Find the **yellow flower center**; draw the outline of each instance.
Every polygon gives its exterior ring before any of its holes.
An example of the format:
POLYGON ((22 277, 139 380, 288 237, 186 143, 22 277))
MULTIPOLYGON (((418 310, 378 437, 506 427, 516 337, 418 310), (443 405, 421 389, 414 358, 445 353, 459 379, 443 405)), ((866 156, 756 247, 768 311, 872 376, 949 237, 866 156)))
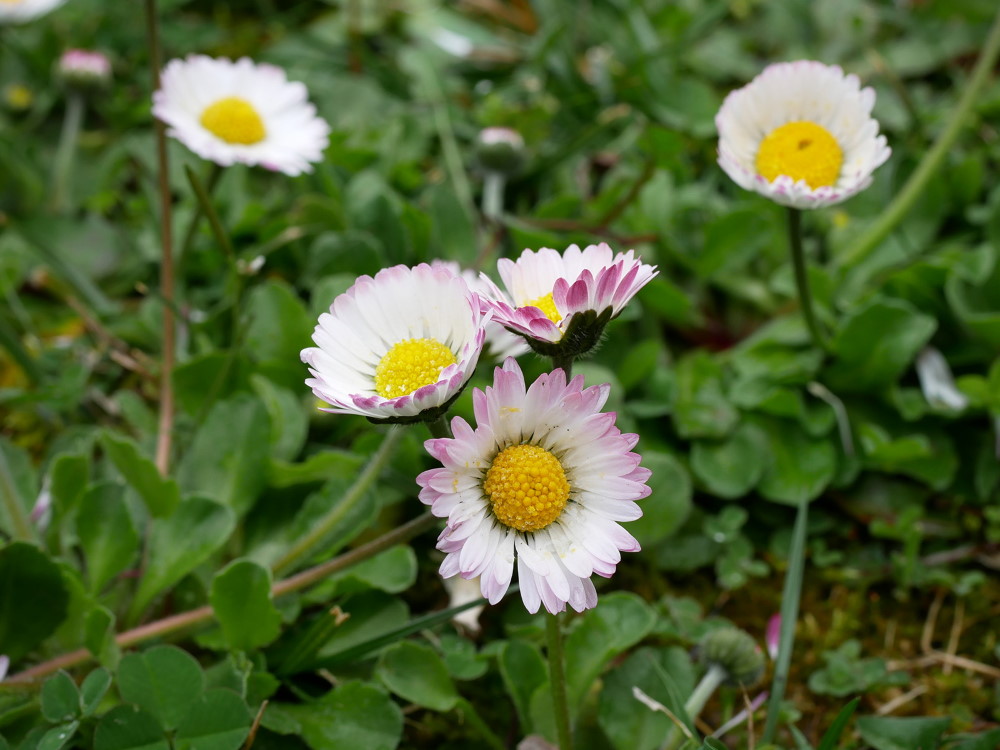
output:
POLYGON ((547 527, 559 517, 568 500, 570 487, 563 468, 559 461, 553 454, 537 445, 520 444, 507 447, 495 457, 484 481, 483 488, 491 503, 493 512, 497 519, 507 526, 523 532, 533 532, 547 527))
POLYGON ((260 115, 251 103, 238 97, 228 97, 219 100, 207 107, 201 115, 200 122, 209 131, 227 143, 250 145, 262 141, 266 135, 266 130, 260 115))
POLYGON ((803 180, 813 189, 834 184, 839 176, 843 160, 843 153, 835 138, 823 126, 807 121, 796 121, 787 123, 770 132, 763 140, 756 155, 756 168, 758 173, 770 182, 783 174, 796 181, 803 180))
POLYGON ((382 358, 376 368, 375 375, 376 392, 384 398, 395 398, 409 394, 422 387, 438 382, 443 369, 456 363, 456 358, 450 349, 436 340, 425 338, 418 339, 406 339, 394 345, 382 358))
POLYGON ((563 319, 555 304, 552 293, 548 293, 535 300, 527 302, 523 307, 532 306, 539 308, 553 323, 557 324, 563 319))
MULTIPOLYGON (((33 95, 30 89, 21 84, 14 83, 7 86, 4 91, 4 98, 7 105, 11 108, 17 110, 24 110, 31 106, 33 99, 33 95)), ((0 0, 0 3, 11 3, 13 0, 0 0)))

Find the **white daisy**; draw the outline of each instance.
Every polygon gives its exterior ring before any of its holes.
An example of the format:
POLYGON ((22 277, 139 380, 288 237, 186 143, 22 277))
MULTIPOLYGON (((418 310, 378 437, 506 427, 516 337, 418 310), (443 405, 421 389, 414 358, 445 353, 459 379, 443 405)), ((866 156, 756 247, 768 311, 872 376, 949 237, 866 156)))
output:
POLYGON ((9 23, 14 24, 25 23, 47 14, 56 8, 64 4, 67 0, 0 0, 0 24, 9 23))
POLYGON ((845 75, 841 69, 810 60, 771 64, 748 85, 728 95, 715 119, 719 135, 718 162, 730 177, 743 188, 756 191, 782 205, 798 208, 816 208, 842 202, 870 185, 873 171, 887 160, 892 153, 871 114, 876 96, 872 88, 861 89, 857 75, 845 75))
POLYGON ((534 350, 545 355, 582 355, 596 344, 607 322, 618 315, 635 294, 657 274, 656 268, 642 262, 631 250, 626 253, 614 253, 606 243, 581 249, 573 244, 562 254, 552 249, 525 250, 517 260, 503 259, 498 260, 498 270, 506 289, 506 294, 484 276, 492 292, 483 301, 497 323, 524 337, 534 350))
POLYGON ((565 610, 567 603, 578 612, 596 606, 597 598, 591 575, 612 576, 623 551, 638 551, 639 543, 618 524, 642 516, 636 501, 649 495, 648 470, 639 466, 641 457, 633 451, 639 436, 621 433, 615 425, 615 414, 600 412, 609 395, 609 384, 584 388, 582 375, 567 383, 562 368, 541 376, 528 389, 516 361, 511 358, 495 371, 494 386, 472 391, 477 428, 457 417, 451 422, 455 438, 430 439, 424 444, 430 454, 444 465, 419 474, 420 500, 431 507, 432 514, 448 520, 436 546, 447 555, 440 568, 442 577, 480 578, 481 593, 492 603, 498 602, 508 590, 516 560, 521 595, 526 608, 534 614, 542 603, 551 614, 565 610))
POLYGON ((321 315, 312 337, 317 347, 305 349, 301 354, 313 377, 306 380, 316 396, 333 406, 325 412, 364 415, 373 421, 406 422, 434 420, 444 413, 472 376, 485 340, 484 317, 478 296, 469 290, 465 282, 447 269, 423 264, 410 268, 401 265, 381 270, 374 278, 362 275, 348 291, 334 299, 329 312, 321 315))
POLYGON ((171 60, 162 72, 160 89, 154 93, 153 113, 169 127, 168 134, 176 138, 197 154, 222 166, 243 163, 295 175, 313 170, 310 163, 321 161, 329 140, 330 127, 308 100, 308 92, 303 83, 288 81, 284 70, 273 65, 257 64, 246 58, 235 61, 192 54, 186 60, 171 60))

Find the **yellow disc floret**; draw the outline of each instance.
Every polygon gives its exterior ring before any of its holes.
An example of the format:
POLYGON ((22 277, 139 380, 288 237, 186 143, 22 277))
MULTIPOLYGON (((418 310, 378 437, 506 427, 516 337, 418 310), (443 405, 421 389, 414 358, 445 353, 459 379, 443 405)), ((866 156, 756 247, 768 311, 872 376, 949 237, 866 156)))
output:
POLYGON ((554 301, 552 293, 548 293, 535 300, 527 302, 524 306, 533 306, 539 308, 552 322, 557 324, 562 320, 562 316, 559 312, 554 301))
POLYGON ((395 398, 409 394, 422 387, 438 382, 442 370, 457 361, 451 350, 443 344, 433 339, 421 338, 419 339, 406 339, 394 345, 382 358, 376 368, 374 379, 377 393, 384 398, 395 398))
POLYGON ((783 174, 796 181, 803 180, 813 189, 834 184, 838 179, 843 162, 843 153, 836 139, 824 128, 816 123, 805 121, 788 122, 770 132, 763 140, 756 155, 756 171, 770 182, 783 174))
POLYGON ((559 517, 568 500, 570 487, 563 468, 559 461, 552 453, 537 445, 520 444, 507 447, 495 457, 484 481, 483 488, 492 505, 493 512, 497 519, 507 526, 523 532, 533 532, 547 527, 559 517))
POLYGON ((266 135, 266 130, 260 115, 251 103, 238 97, 228 97, 219 100, 207 107, 201 115, 200 122, 206 129, 227 143, 249 145, 262 141, 266 135))

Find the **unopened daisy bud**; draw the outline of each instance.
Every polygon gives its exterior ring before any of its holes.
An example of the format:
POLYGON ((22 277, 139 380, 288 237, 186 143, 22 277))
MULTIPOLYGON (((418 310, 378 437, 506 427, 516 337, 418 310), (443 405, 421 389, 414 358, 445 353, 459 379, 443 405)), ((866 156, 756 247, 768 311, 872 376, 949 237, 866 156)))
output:
POLYGON ((497 266, 507 293, 486 279, 492 292, 484 299, 484 310, 489 309, 497 323, 522 336, 536 353, 552 357, 575 357, 586 353, 598 343, 607 323, 621 312, 634 295, 657 274, 656 267, 646 264, 631 250, 626 253, 614 253, 606 243, 582 249, 573 244, 563 254, 547 247, 537 251, 525 250, 517 260, 501 259, 497 266))
POLYGON ((515 175, 523 168, 525 161, 524 139, 516 130, 505 127, 488 127, 480 132, 477 142, 477 159, 484 170, 498 173, 507 176, 515 175))
POLYGON ((60 80, 69 88, 86 90, 99 89, 110 83, 112 72, 111 62, 107 56, 99 52, 79 49, 71 49, 63 53, 57 65, 57 74, 60 80))
POLYGON ((763 674, 765 665, 764 655, 752 637, 744 631, 734 628, 725 628, 712 631, 705 636, 699 645, 700 660, 711 666, 717 666, 726 672, 727 678, 725 684, 740 687, 749 687, 758 681, 763 674))
POLYGON ((780 641, 780 634, 782 619, 780 613, 775 613, 769 620, 766 629, 765 639, 767 647, 768 654, 772 660, 776 659, 778 654, 780 641))

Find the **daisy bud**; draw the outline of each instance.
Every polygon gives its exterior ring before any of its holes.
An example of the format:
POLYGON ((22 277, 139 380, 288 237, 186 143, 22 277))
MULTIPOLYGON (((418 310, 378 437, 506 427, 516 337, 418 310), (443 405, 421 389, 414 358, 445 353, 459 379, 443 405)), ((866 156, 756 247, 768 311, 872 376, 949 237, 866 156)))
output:
POLYGON ((765 639, 767 647, 768 654, 772 660, 776 660, 779 649, 780 639, 780 632, 782 619, 780 614, 774 614, 769 620, 766 629, 765 639))
POLYGON ((111 62, 107 56, 99 52, 77 49, 70 49, 63 53, 57 65, 57 76, 68 88, 82 90, 92 90, 102 88, 109 84, 111 80, 112 70, 111 62))
POLYGON ((725 628, 712 631, 705 636, 699 645, 700 659, 707 664, 718 666, 727 673, 726 684, 737 687, 750 687, 760 679, 763 674, 765 665, 763 653, 751 636, 744 631, 734 628, 725 628))
POLYGON ((484 170, 499 173, 508 177, 516 174, 524 167, 525 159, 524 140, 518 132, 510 128, 504 127, 488 127, 481 131, 478 138, 476 154, 480 164, 484 170))

